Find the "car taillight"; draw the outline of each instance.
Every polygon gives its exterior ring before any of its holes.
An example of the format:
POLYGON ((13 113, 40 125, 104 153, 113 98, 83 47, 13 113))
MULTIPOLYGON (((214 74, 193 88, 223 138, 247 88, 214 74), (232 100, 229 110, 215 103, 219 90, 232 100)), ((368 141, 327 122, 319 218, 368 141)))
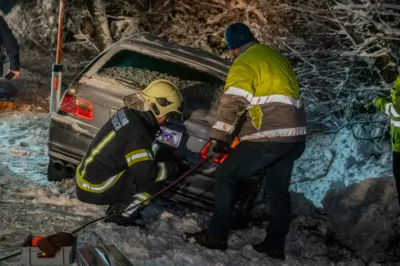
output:
MULTIPOLYGON (((207 157, 208 150, 210 145, 211 145, 211 141, 212 140, 208 141, 201 151, 200 154, 201 158, 206 159, 207 157)), ((228 156, 228 154, 221 153, 219 158, 213 158, 212 162, 219 164, 223 163, 228 156)), ((239 138, 236 137, 233 141, 230 147, 233 149, 240 143, 239 138)))
POLYGON ((91 101, 81 98, 75 96, 75 91, 73 90, 69 90, 65 95, 62 102, 61 101, 60 110, 62 111, 82 118, 88 120, 92 120, 93 118, 93 104, 91 101))
POLYGON ((75 111, 76 116, 89 120, 92 120, 93 118, 93 106, 92 102, 89 101, 81 98, 76 98, 76 113, 75 111))

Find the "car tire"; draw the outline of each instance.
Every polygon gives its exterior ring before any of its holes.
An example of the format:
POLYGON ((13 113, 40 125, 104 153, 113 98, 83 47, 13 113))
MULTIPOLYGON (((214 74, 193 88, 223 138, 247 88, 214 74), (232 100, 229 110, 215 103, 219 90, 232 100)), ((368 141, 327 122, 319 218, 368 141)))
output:
POLYGON ((64 171, 61 171, 54 168, 53 162, 50 158, 48 165, 47 176, 48 181, 54 182, 57 181, 61 181, 66 178, 64 171))

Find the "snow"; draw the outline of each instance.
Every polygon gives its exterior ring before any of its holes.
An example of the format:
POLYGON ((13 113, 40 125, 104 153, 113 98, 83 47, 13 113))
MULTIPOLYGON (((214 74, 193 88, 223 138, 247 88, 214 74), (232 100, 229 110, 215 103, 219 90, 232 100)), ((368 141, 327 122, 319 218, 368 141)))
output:
POLYGON ((391 153, 390 144, 385 140, 378 149, 379 154, 378 158, 371 155, 369 151, 371 144, 367 142, 356 141, 352 132, 347 130, 342 130, 340 133, 331 135, 315 135, 308 138, 307 147, 303 155, 295 164, 294 172, 292 178, 292 184, 290 189, 295 192, 304 193, 306 197, 312 201, 316 207, 322 207, 321 202, 327 191, 331 188, 341 187, 343 188, 351 184, 359 182, 366 179, 387 176, 391 176, 392 165, 390 159, 391 153), (303 182, 304 179, 312 181, 303 182))
MULTIPOLYGON (((28 232, 53 233, 59 231, 72 231, 86 222, 104 215, 105 207, 81 203, 75 197, 73 180, 66 180, 56 183, 47 182, 46 173, 48 160, 47 153, 47 139, 49 115, 29 112, 11 112, 0 114, 0 155, 2 159, 0 165, 0 202, 2 218, 0 224, 0 257, 16 250, 28 232)), ((196 244, 182 242, 180 235, 186 231, 192 232, 206 227, 210 215, 199 213, 176 204, 161 200, 156 201, 143 212, 149 226, 146 230, 133 227, 127 228, 100 222, 81 232, 84 237, 90 230, 102 236, 110 244, 114 244, 121 249, 135 265, 304 265, 327 265, 332 263, 329 259, 320 255, 314 258, 297 255, 306 252, 321 253, 326 244, 317 241, 310 243, 308 233, 298 229, 307 221, 320 221, 308 216, 300 216, 293 221, 288 244, 287 261, 277 262, 254 251, 250 245, 262 241, 265 236, 265 228, 255 227, 245 230, 233 232, 229 240, 229 250, 225 252, 205 249, 196 244)), ((291 190, 303 193, 318 206, 330 187, 345 186, 368 178, 391 174, 389 151, 383 150, 380 158, 365 158, 358 145, 346 130, 334 136, 317 135, 309 138, 307 149, 304 154, 296 163, 291 190), (329 170, 325 177, 313 181, 303 182, 306 177, 312 179, 326 173, 329 164, 329 170)), ((335 265, 364 265, 362 261, 351 258, 345 263, 335 265)), ((11 260, 1 265, 16 265, 17 260, 11 260)), ((326 231, 326 227, 322 223, 319 230, 326 231)))
POLYGON ((17 113, 5 113, 0 116, 0 130, 1 134, 0 139, 0 152, 2 160, 0 164, 1 169, 5 168, 9 171, 27 179, 38 181, 43 180, 46 173, 47 162, 47 138, 48 122, 47 115, 28 113, 21 115, 17 113))

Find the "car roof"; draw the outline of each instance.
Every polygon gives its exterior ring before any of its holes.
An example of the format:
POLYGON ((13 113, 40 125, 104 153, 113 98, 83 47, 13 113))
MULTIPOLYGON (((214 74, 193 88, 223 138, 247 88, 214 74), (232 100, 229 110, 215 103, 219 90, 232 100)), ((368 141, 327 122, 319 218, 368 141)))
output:
POLYGON ((159 52, 164 53, 185 59, 189 60, 191 64, 195 65, 198 64, 213 71, 217 71, 219 75, 225 78, 230 67, 231 63, 216 55, 198 48, 189 47, 180 45, 176 43, 168 41, 153 34, 146 32, 141 32, 128 37, 119 41, 115 45, 128 45, 140 46, 149 48, 157 50, 159 52))

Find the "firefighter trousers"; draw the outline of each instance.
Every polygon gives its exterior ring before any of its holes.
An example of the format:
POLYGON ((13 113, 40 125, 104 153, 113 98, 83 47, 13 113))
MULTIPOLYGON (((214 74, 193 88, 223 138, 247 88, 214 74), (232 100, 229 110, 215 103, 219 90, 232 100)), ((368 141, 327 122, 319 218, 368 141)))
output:
POLYGON ((151 195, 162 189, 164 186, 163 182, 154 182, 154 180, 148 180, 144 178, 138 178, 130 169, 126 169, 115 184, 112 187, 105 191, 100 193, 96 193, 85 191, 81 189, 77 186, 76 191, 78 197, 81 201, 92 204, 101 205, 110 205, 119 203, 131 200, 133 196, 141 193, 146 193, 146 195, 151 195))
POLYGON ((271 219, 267 230, 267 234, 264 244, 270 249, 283 252, 285 239, 289 229, 291 218, 291 206, 289 188, 292 170, 295 161, 303 154, 305 147, 305 142, 253 142, 245 141, 240 143, 224 162, 216 169, 216 199, 215 208, 209 229, 210 233, 224 240, 227 240, 231 224, 231 218, 237 196, 237 187, 239 182, 264 169, 268 170, 265 179, 266 191, 270 198, 271 210, 271 219))

